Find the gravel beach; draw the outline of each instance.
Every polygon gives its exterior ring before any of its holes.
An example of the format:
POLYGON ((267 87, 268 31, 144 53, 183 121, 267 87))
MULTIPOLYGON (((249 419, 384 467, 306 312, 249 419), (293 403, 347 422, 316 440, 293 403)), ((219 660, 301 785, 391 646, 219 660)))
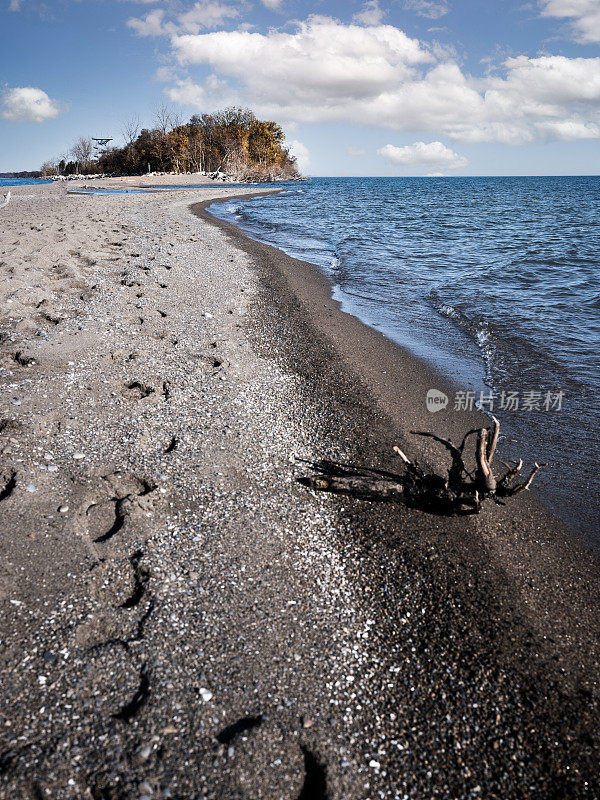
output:
POLYGON ((0 798, 240 800, 600 798, 599 663, 599 559, 527 494, 470 518, 444 518, 399 506, 313 493, 299 483, 313 460, 325 457, 397 470, 393 444, 435 467, 445 463, 438 447, 409 433, 421 429, 455 437, 482 421, 477 415, 426 412, 425 392, 445 382, 390 342, 339 310, 317 271, 209 216, 204 208, 218 197, 256 193, 257 189, 214 187, 109 196, 68 195, 63 184, 15 187, 9 206, 0 210, 1 319, 0 324, 0 798))

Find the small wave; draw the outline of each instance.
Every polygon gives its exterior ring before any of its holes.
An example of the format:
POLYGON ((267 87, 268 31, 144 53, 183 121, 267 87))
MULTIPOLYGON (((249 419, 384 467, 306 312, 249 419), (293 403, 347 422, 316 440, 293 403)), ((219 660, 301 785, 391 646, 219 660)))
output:
POLYGON ((460 318, 460 315, 455 308, 450 305, 445 304, 441 304, 437 310, 443 315, 452 318, 460 318))
POLYGON ((437 292, 433 290, 429 296, 431 306, 441 315, 454 321, 474 339, 482 355, 485 365, 486 381, 489 385, 493 385, 493 371, 496 364, 497 349, 487 321, 473 318, 461 310, 439 299, 437 292))

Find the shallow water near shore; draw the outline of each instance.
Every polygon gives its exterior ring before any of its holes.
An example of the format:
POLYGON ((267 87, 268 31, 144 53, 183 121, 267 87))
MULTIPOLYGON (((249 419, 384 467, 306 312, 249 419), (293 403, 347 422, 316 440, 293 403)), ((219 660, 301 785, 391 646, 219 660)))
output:
POLYGON ((235 224, 255 238, 277 246, 296 257, 316 264, 332 282, 333 294, 342 307, 442 372, 461 394, 448 397, 448 405, 479 403, 502 420, 504 456, 549 463, 537 479, 537 489, 548 506, 600 547, 597 519, 600 511, 600 483, 597 467, 600 451, 594 432, 600 428, 600 304, 599 243, 600 179, 593 177, 521 177, 517 178, 315 179, 299 187, 285 188, 280 194, 212 205, 210 212, 235 224))
POLYGON ((0 187, 14 187, 32 185, 36 185, 50 183, 50 181, 41 179, 29 178, 24 179, 16 178, 0 178, 0 187))

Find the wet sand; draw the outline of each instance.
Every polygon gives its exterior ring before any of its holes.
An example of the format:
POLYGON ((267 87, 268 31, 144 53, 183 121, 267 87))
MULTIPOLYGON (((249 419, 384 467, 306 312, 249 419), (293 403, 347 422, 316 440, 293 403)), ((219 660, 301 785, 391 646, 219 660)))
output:
POLYGON ((420 428, 456 437, 479 419, 451 412, 429 415, 422 400, 427 389, 445 383, 386 339, 340 311, 316 270, 205 215, 204 209, 224 188, 113 197, 67 196, 63 185, 15 189, 11 205, 1 211, 2 322, 0 538, 1 676, 0 797, 179 798, 596 797, 598 781, 598 565, 593 555, 528 495, 472 518, 444 518, 404 508, 309 492, 296 481, 309 470, 302 461, 326 457, 397 469, 392 444, 436 466, 443 461, 438 449, 408 434, 420 428))

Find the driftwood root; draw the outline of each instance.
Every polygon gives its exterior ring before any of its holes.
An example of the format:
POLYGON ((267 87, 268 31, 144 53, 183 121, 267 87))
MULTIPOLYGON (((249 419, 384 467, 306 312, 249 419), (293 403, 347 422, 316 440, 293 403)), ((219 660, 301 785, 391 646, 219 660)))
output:
POLYGON ((492 465, 499 438, 500 422, 492 416, 492 427, 471 430, 466 433, 460 445, 429 432, 413 432, 414 435, 429 437, 446 448, 451 456, 451 464, 445 477, 425 469, 415 460, 411 460, 399 447, 393 449, 403 463, 404 472, 400 474, 324 460, 310 464, 316 475, 300 478, 302 484, 314 490, 343 494, 374 501, 399 502, 409 506, 441 514, 477 514, 489 498, 498 503, 529 489, 536 474, 543 464, 536 464, 526 480, 518 481, 523 465, 522 459, 512 466, 502 462, 506 470, 500 478, 496 477, 492 465), (476 436, 474 469, 468 470, 465 459, 465 448, 471 436, 476 436))

